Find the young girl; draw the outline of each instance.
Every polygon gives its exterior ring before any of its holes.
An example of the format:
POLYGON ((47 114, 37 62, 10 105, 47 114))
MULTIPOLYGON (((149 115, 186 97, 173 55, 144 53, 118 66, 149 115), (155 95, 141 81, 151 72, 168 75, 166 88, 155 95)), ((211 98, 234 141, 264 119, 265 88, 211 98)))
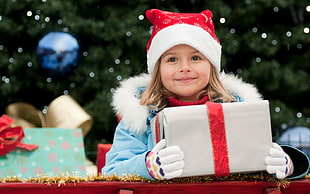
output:
MULTIPOLYGON (((106 155, 106 165, 102 170, 102 174, 123 176, 125 174, 135 174, 150 179, 168 179, 180 176, 184 165, 184 155, 180 147, 176 146, 165 147, 165 139, 154 145, 150 126, 150 122, 159 111, 166 107, 204 104, 207 100, 220 103, 262 100, 256 88, 231 75, 220 73, 221 46, 214 32, 214 26, 212 20, 212 13, 208 10, 198 13, 175 13, 153 9, 146 12, 147 17, 153 25, 152 34, 147 46, 147 57, 148 73, 123 81, 115 93, 112 104, 117 114, 121 119, 116 129, 112 148, 106 155)), ((265 159, 267 172, 281 179, 289 176, 294 177, 304 176, 308 172, 309 164, 307 156, 298 150, 286 145, 285 151, 275 142, 270 149, 270 153, 265 159), (302 167, 293 167, 294 158, 298 158, 298 163, 303 163, 302 167), (294 153, 291 157, 285 153, 294 153)))

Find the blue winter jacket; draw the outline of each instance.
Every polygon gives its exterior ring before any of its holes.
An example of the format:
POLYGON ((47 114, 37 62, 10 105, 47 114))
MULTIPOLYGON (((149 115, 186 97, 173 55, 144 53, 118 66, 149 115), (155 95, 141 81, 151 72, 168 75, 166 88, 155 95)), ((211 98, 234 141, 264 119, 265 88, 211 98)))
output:
POLYGON ((119 176, 123 176, 125 174, 134 174, 139 175, 148 179, 153 179, 149 174, 145 162, 146 155, 154 146, 150 126, 149 124, 146 132, 140 135, 133 133, 124 127, 122 120, 118 125, 116 129, 114 139, 111 150, 107 153, 106 158, 107 163, 102 170, 102 174, 111 174, 109 175, 115 174, 119 176))

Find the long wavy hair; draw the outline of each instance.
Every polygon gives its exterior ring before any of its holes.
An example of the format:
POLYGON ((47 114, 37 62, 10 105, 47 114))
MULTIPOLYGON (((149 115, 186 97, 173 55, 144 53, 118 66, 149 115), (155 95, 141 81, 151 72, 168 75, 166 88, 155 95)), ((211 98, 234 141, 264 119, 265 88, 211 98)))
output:
MULTIPOLYGON (((166 89, 162 83, 160 72, 160 59, 155 66, 150 82, 145 91, 141 94, 140 104, 149 106, 151 108, 155 108, 161 110, 167 106, 167 97, 175 97, 175 95, 166 89)), ((208 94, 210 101, 232 102, 237 100, 224 88, 224 87, 219 79, 219 74, 216 70, 213 65, 211 65, 210 78, 209 82, 204 89, 199 93, 199 99, 208 94)))

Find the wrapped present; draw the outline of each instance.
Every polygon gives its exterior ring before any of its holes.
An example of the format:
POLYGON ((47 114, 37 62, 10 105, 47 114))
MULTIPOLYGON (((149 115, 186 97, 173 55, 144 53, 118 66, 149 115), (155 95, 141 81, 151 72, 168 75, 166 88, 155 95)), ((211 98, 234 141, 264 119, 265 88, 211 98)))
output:
POLYGON ((16 176, 20 178, 24 178, 35 177, 39 175, 50 176, 57 176, 66 174, 80 176, 86 176, 86 161, 84 149, 83 137, 81 129, 42 128, 31 128, 27 129, 24 129, 25 136, 22 141, 22 143, 28 144, 33 144, 39 147, 35 150, 30 152, 23 149, 17 148, 7 154, 0 157, 0 177, 16 176))
POLYGON ((152 121, 152 131, 155 144, 165 137, 167 146, 176 145, 180 146, 184 153, 185 166, 181 177, 207 175, 214 175, 218 177, 228 175, 231 173, 245 173, 265 170, 265 164, 264 160, 272 144, 271 126, 270 119, 269 105, 268 101, 260 101, 256 102, 217 103, 208 102, 204 105, 200 105, 164 108, 152 121))
MULTIPOLYGON (((34 106, 28 103, 22 102, 16 102, 8 105, 5 110, 6 115, 10 116, 14 121, 14 125, 20 126, 24 128, 50 128, 69 129, 69 130, 78 128, 82 130, 83 137, 85 137, 91 129, 93 123, 93 119, 81 106, 74 98, 69 95, 62 95, 54 99, 42 112, 34 106)), ((86 164, 86 168, 87 174, 97 174, 97 170, 96 166, 92 161, 87 159, 86 164)))

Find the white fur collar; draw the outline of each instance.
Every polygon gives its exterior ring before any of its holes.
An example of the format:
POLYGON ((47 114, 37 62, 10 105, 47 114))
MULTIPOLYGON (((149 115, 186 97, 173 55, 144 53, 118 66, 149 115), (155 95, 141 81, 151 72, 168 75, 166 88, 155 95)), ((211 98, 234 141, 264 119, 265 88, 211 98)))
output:
MULTIPOLYGON (((120 86, 115 92, 113 96, 112 105, 114 110, 122 119, 127 128, 136 133, 143 133, 146 129, 146 120, 148 116, 149 112, 147 106, 141 106, 140 101, 135 95, 138 87, 146 87, 150 80, 150 74, 141 74, 141 75, 134 77, 128 79, 121 82, 120 86)), ((256 87, 250 84, 244 82, 239 78, 238 78, 233 75, 226 74, 224 73, 220 73, 220 79, 228 91, 243 98, 243 100, 247 102, 254 101, 262 100, 262 98, 258 91, 256 87)))

